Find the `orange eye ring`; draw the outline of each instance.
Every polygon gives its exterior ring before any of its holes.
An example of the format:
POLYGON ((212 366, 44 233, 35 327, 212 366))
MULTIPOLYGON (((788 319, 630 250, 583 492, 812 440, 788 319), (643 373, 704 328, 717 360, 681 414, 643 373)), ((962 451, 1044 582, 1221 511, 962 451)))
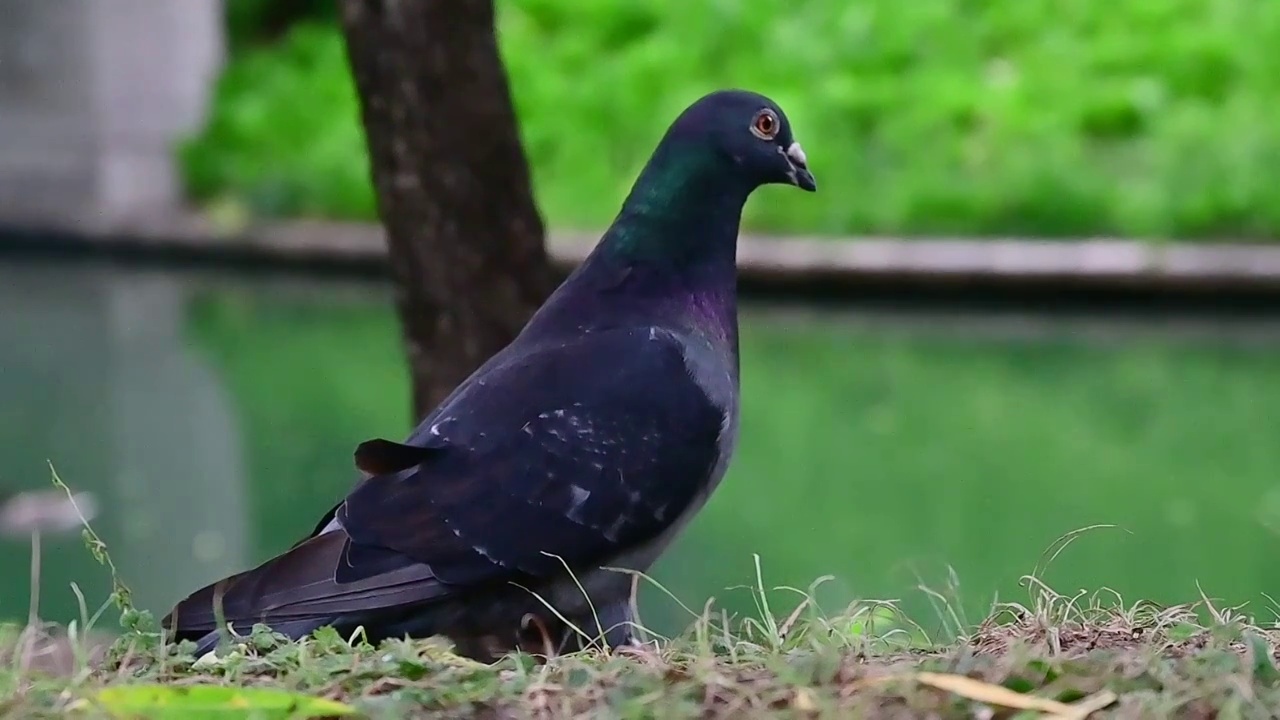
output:
POLYGON ((771 140, 776 137, 780 124, 776 115, 770 109, 764 109, 758 113, 753 120, 751 127, 751 131, 759 138, 765 140, 771 140))

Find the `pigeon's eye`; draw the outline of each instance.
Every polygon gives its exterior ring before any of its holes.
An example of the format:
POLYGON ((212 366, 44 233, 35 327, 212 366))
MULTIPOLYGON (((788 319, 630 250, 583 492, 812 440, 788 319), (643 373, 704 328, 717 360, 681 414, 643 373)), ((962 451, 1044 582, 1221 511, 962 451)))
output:
POLYGON ((764 140, 771 140, 776 136, 779 124, 776 116, 770 109, 766 109, 759 112, 754 119, 751 128, 752 132, 758 137, 764 140))

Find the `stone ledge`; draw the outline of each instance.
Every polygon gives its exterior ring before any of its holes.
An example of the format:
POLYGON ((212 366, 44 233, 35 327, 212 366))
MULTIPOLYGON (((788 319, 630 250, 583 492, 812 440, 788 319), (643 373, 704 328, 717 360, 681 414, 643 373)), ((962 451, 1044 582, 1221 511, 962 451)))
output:
MULTIPOLYGON (((874 281, 895 284, 943 284, 1036 285, 1060 283, 1075 287, 1162 291, 1185 289, 1260 290, 1280 292, 1280 244, 1240 243, 1158 243, 1104 238, 1069 240, 931 238, 927 239, 778 237, 743 235, 738 251, 742 281, 770 286, 810 282, 852 284, 874 281)), ((254 223, 234 230, 222 229, 208 217, 195 214, 112 220, 37 217, 11 218, 0 224, 0 249, 84 251, 94 254, 169 256, 213 263, 234 258, 281 266, 327 266, 357 274, 384 269, 386 257, 381 228, 375 224, 303 220, 254 223)), ((548 247, 556 264, 567 271, 588 254, 598 235, 579 232, 551 232, 548 247)))

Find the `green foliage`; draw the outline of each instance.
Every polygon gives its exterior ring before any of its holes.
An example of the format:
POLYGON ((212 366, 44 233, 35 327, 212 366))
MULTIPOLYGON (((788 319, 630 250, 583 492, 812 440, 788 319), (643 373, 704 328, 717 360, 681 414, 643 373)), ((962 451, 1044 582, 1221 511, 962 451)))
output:
MULTIPOLYGON (((1271 120, 1273 98, 1280 97, 1280 4, 1226 0, 1123 0, 1113 3, 833 0, 798 3, 758 0, 688 4, 625 2, 587 4, 565 0, 505 0, 499 3, 500 37, 543 210, 553 226, 597 227, 607 223, 653 145, 678 109, 709 89, 743 85, 772 95, 788 110, 811 159, 822 191, 814 197, 785 196, 770 188, 748 207, 747 226, 762 231, 917 234, 922 233, 1264 237, 1280 228, 1280 205, 1271 201, 1280 183, 1280 127, 1271 120)), ((261 212, 372 219, 374 211, 356 107, 339 31, 332 25, 298 25, 276 46, 239 53, 222 80, 211 125, 183 155, 191 191, 197 198, 232 195, 261 212)))
POLYGON ((317 21, 333 23, 337 21, 337 0, 225 0, 225 12, 227 39, 233 51, 240 51, 246 47, 275 40, 294 25, 308 21, 317 21))
POLYGON ((342 38, 334 29, 304 24, 293 29, 286 42, 269 49, 253 49, 240 54, 225 70, 210 119, 199 140, 185 145, 180 152, 188 190, 194 197, 208 199, 227 194, 249 205, 255 213, 266 215, 320 215, 356 218, 372 218, 374 198, 370 181, 357 101, 348 72, 342 38))

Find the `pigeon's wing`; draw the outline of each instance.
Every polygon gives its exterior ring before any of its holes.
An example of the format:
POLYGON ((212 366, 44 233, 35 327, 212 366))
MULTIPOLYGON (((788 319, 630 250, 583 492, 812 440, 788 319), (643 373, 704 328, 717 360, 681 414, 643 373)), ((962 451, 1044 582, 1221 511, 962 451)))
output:
POLYGON ((428 565, 441 583, 466 586, 527 576, 544 577, 569 567, 605 562, 619 552, 659 536, 703 493, 717 459, 726 415, 708 397, 690 373, 677 337, 662 329, 645 327, 587 333, 572 341, 504 359, 463 387, 407 445, 381 440, 368 441, 357 450, 357 465, 375 474, 352 491, 336 515, 351 540, 337 570, 339 581, 359 581, 378 568, 374 558, 388 550, 428 565))

